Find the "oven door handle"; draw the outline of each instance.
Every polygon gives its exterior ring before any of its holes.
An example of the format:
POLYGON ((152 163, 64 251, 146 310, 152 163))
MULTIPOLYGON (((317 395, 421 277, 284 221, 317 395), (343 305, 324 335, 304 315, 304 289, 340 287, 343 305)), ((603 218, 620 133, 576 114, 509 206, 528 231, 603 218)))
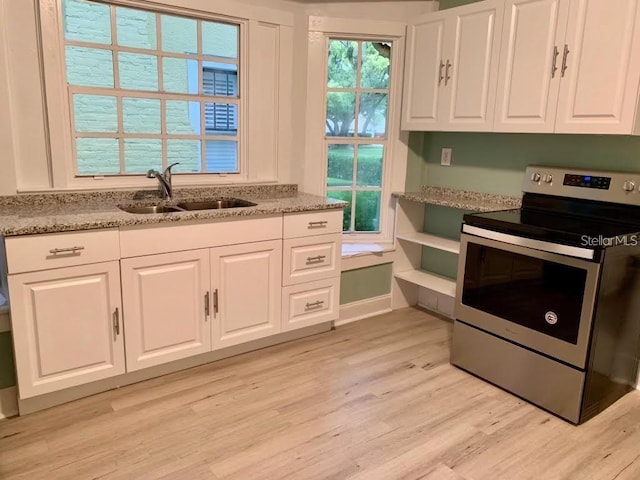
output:
POLYGON ((594 260, 595 252, 593 249, 565 245, 507 234, 473 226, 471 225, 463 224, 461 232, 509 244, 533 249, 556 254, 565 255, 590 260, 594 260))

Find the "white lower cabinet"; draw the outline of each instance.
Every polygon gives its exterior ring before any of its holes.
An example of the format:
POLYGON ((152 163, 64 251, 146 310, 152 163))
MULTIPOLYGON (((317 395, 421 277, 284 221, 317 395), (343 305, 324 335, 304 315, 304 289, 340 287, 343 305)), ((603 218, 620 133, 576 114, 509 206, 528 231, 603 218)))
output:
POLYGON ((127 370, 134 371, 272 335, 280 331, 281 240, 274 240, 221 247, 122 259, 122 277, 126 340, 127 370))
POLYGON ((283 331, 287 331, 310 326, 337 319, 339 306, 339 277, 288 286, 282 288, 283 331))
POLYGON ((208 249, 195 250, 130 258, 121 260, 126 342, 127 371, 133 371, 211 351, 211 340, 207 301, 209 297, 210 267, 208 249))
MULTIPOLYGON (((331 321, 337 319, 340 273, 341 211, 330 210, 315 213, 293 214, 279 217, 269 216, 243 220, 237 219, 178 225, 149 225, 63 234, 16 237, 7 240, 8 279, 13 335, 20 400, 55 404, 57 400, 32 398, 66 389, 264 338, 286 331, 331 321), (287 237, 286 262, 283 261, 283 230, 287 237), (283 294, 283 262, 288 281, 283 294), (284 316, 282 307, 283 297, 286 302, 284 316)), ((104 382, 106 388, 119 380, 104 382)))
POLYGON ((281 310, 280 287, 282 273, 282 240, 275 240, 215 248, 211 250, 212 273, 213 307, 214 318, 212 335, 214 349, 226 347, 269 336, 280 332, 280 316, 281 310))
POLYGON ((8 279, 11 302, 12 327, 19 393, 21 398, 27 398, 75 386, 125 373, 125 362, 122 325, 119 262, 113 261, 100 263, 10 275, 8 279))
POLYGON ((282 296, 282 331, 289 331, 336 320, 339 316, 339 298, 341 269, 342 221, 343 211, 337 211, 296 214, 285 214, 284 221, 282 296))
POLYGON ((283 285, 290 285, 302 282, 334 277, 340 274, 341 254, 341 233, 289 239, 285 239, 283 245, 284 256, 283 267, 283 285))

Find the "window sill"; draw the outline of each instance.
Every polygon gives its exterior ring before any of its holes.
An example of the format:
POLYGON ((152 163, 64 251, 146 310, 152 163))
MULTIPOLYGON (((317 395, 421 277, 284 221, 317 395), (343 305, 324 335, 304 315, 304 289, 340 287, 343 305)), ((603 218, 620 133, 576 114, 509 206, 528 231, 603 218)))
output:
POLYGON ((393 263, 395 252, 395 246, 391 243, 343 243, 342 248, 342 265, 341 270, 344 271, 359 269, 384 264, 393 263))

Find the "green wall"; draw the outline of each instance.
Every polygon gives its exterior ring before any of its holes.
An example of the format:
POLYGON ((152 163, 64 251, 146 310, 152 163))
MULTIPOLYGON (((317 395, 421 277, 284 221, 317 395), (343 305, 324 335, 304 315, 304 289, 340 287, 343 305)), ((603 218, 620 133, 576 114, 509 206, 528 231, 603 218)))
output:
POLYGON ((345 304, 379 296, 389 294, 391 290, 391 286, 392 264, 391 263, 342 272, 341 277, 340 304, 345 304))
MULTIPOLYGON (((423 151, 422 162, 422 184, 505 195, 520 196, 525 168, 531 164, 562 166, 566 167, 640 172, 640 137, 622 136, 538 134, 460 133, 442 132, 414 133, 412 137, 422 136, 423 151), (443 147, 453 148, 452 163, 450 167, 440 166, 441 151, 443 147)), ((458 238, 463 211, 432 206, 428 206, 425 215, 425 231, 450 238, 458 238)), ((456 270, 456 256, 441 253, 425 248, 423 252, 422 268, 455 278, 456 270)), ((413 164, 410 169, 416 171, 421 167, 413 164)), ((412 138, 412 142, 419 143, 420 138, 412 138)), ((409 162, 418 161, 410 156, 409 162)))
POLYGON ((640 137, 591 135, 526 134, 465 133, 436 132, 424 134, 428 139, 424 142, 423 157, 424 161, 423 184, 507 195, 520 196, 524 170, 527 165, 535 164, 594 169, 605 169, 621 171, 640 171, 640 137), (447 167, 440 166, 441 149, 445 146, 453 149, 452 166, 447 167))
POLYGON ((474 3, 481 0, 440 0, 440 4, 439 9, 441 10, 460 6, 465 5, 472 3, 474 3))

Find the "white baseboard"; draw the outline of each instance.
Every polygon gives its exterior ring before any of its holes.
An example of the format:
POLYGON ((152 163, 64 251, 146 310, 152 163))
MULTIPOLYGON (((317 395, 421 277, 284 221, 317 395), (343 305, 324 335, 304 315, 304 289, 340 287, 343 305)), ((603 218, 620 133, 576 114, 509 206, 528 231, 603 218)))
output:
POLYGON ((374 316, 390 312, 391 310, 391 294, 384 295, 346 304, 340 306, 339 319, 333 323, 338 326, 353 322, 374 316))
POLYGON ((454 298, 446 295, 423 288, 419 288, 418 305, 428 310, 431 310, 450 318, 454 318, 454 298))
POLYGON ((0 419, 9 417, 14 416, 18 414, 18 410, 17 391, 16 387, 8 387, 10 388, 0 389, 0 419))

